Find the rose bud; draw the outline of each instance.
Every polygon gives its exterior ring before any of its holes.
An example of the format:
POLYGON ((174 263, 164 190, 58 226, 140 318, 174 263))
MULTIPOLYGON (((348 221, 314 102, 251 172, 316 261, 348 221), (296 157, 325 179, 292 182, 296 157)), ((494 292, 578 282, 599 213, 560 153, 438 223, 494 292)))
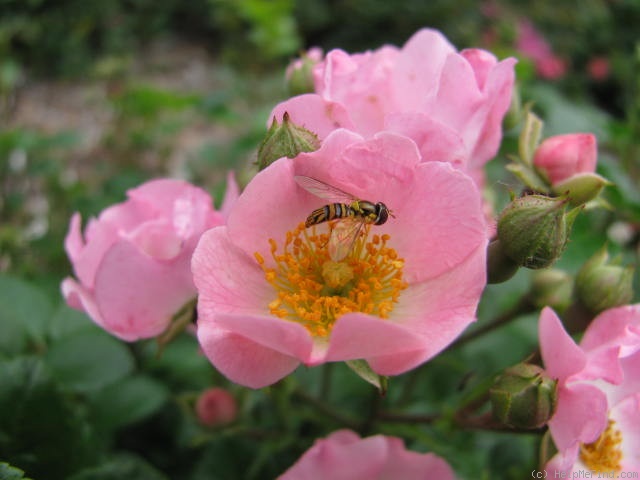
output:
POLYGON ((504 371, 496 380, 489 392, 492 406, 492 411, 495 418, 507 426, 514 428, 534 429, 543 427, 554 413, 557 401, 556 386, 557 382, 548 377, 543 369, 535 365, 521 363, 504 371))
POLYGON ((632 285, 634 270, 632 266, 625 267, 609 263, 609 256, 605 246, 585 263, 576 276, 576 291, 578 298, 592 313, 596 314, 608 309, 629 303, 633 296, 633 289, 632 285))
POLYGON ((559 258, 565 247, 575 218, 580 209, 576 208, 566 212, 567 200, 565 199, 547 197, 542 195, 528 195, 514 200, 503 210, 498 221, 498 237, 506 255, 515 261, 518 265, 533 269, 537 269, 549 267, 559 258))
POLYGON ((291 96, 314 92, 314 86, 313 67, 323 60, 323 53, 322 49, 315 47, 303 53, 300 57, 296 59, 287 67, 286 74, 286 82, 289 93, 291 96))
POLYGON ((596 137, 589 133, 574 133, 549 137, 540 144, 534 155, 533 161, 534 165, 549 181, 553 186, 577 174, 586 173, 591 173, 595 171, 597 156, 597 144, 596 137))
POLYGON ((211 388, 202 392, 197 399, 195 406, 195 410, 198 420, 204 425, 208 427, 221 426, 233 422, 237 415, 237 406, 235 398, 226 390, 221 388, 211 388))

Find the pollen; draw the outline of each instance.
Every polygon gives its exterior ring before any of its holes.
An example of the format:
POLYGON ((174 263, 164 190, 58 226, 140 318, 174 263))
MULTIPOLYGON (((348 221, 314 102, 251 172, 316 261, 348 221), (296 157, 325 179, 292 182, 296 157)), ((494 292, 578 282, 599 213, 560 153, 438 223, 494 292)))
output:
POLYGON ((609 472, 613 471, 618 472, 621 470, 621 463, 623 456, 621 447, 622 439, 622 433, 616 428, 614 420, 609 420, 607 427, 595 442, 587 444, 582 444, 580 448, 580 457, 583 463, 592 471, 596 473, 609 472))
POLYGON ((281 250, 274 239, 269 239, 272 262, 266 261, 259 253, 255 254, 256 261, 263 270, 266 280, 274 287, 275 297, 267 306, 272 315, 301 323, 314 337, 328 337, 337 318, 347 313, 360 312, 388 319, 402 292, 408 285, 403 279, 404 260, 398 257, 397 252, 387 244, 392 240, 389 235, 370 235, 370 225, 365 226, 347 256, 339 262, 331 260, 328 249, 329 234, 316 232, 316 226, 307 229, 302 222, 294 230, 287 232, 281 250))

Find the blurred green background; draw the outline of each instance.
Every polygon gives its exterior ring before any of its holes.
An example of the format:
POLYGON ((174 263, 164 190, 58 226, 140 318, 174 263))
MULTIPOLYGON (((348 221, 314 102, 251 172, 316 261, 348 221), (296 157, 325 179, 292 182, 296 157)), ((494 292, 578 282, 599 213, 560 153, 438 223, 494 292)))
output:
MULTIPOLYGON (((242 184, 254 174, 255 149, 264 135, 268 114, 274 105, 288 96, 283 69, 297 54, 312 46, 358 51, 376 48, 384 43, 403 44, 419 27, 439 28, 458 49, 477 46, 493 51, 498 57, 517 56, 518 87, 522 96, 546 122, 544 136, 575 131, 592 131, 599 137, 599 172, 616 183, 604 194, 612 208, 583 213, 576 224, 571 242, 559 266, 572 273, 605 242, 623 264, 637 263, 640 226, 640 38, 640 2, 635 0, 529 1, 367 0, 102 0, 0 0, 0 458, 37 479, 185 478, 190 479, 273 478, 290 466, 314 439, 353 422, 364 434, 379 432, 403 436, 411 449, 436 451, 454 465, 461 478, 524 479, 535 466, 539 436, 460 432, 445 420, 424 425, 360 421, 375 405, 422 415, 449 410, 473 384, 526 357, 535 347, 536 315, 525 315, 497 334, 440 356, 415 372, 393 380, 388 398, 372 401, 376 393, 341 365, 305 370, 273 387, 256 392, 230 385, 199 354, 193 337, 180 337, 158 360, 152 341, 126 345, 111 338, 60 301, 59 282, 72 272, 62 247, 71 214, 80 210, 84 219, 125 198, 126 190, 154 177, 171 176, 189 179, 221 199, 227 170, 235 170, 242 184), (228 428, 210 431, 198 425, 192 413, 193 395, 212 384, 230 388, 242 406, 239 420, 228 428), (523 20, 534 25, 566 68, 557 78, 542 78, 533 60, 518 50, 518 32, 523 20), (327 416, 326 405, 339 410, 344 416, 327 416)), ((487 321, 512 307, 529 288, 530 272, 520 272, 510 283, 488 288, 478 314, 487 321)), ((506 132, 502 153, 489 166, 490 183, 500 209, 517 183, 504 173, 505 153, 516 151, 518 128, 506 132)), ((20 472, 0 463, 0 479, 21 478, 20 472)))

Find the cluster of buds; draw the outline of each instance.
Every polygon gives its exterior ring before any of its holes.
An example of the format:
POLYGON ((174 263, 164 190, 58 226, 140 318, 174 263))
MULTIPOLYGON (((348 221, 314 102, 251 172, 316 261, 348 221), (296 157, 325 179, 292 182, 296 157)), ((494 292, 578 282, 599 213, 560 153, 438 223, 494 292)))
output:
POLYGON ((513 199, 500 215, 497 226, 497 238, 492 244, 489 251, 489 281, 495 283, 504 281, 512 276, 519 267, 538 269, 550 267, 557 261, 565 248, 576 216, 585 205, 597 201, 602 190, 609 182, 595 172, 597 149, 595 135, 581 133, 553 136, 541 142, 543 122, 529 111, 525 118, 519 141, 519 154, 507 168, 523 182, 526 191, 521 197, 513 199))

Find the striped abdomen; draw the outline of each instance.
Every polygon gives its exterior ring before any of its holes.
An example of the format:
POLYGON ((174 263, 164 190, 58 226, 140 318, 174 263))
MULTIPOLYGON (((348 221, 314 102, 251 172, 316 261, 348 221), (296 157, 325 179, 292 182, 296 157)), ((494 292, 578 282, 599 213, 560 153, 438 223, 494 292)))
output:
POLYGON ((324 206, 313 211, 307 218, 305 223, 305 227, 309 227, 324 222, 342 218, 352 217, 360 214, 353 206, 343 203, 333 203, 324 206))

